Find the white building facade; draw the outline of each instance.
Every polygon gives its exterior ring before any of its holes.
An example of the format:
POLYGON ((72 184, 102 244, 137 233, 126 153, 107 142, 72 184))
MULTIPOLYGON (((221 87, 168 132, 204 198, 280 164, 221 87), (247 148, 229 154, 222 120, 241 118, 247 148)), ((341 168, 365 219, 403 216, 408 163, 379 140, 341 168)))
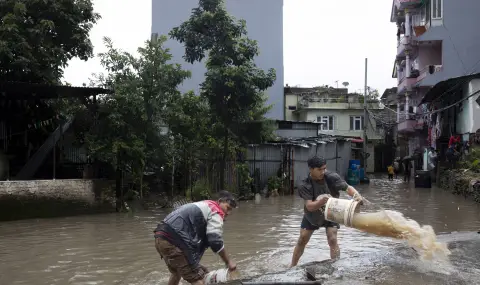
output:
MULTIPOLYGON (((268 99, 268 105, 274 105, 266 117, 280 120, 284 119, 284 99, 283 94, 284 78, 283 55, 283 0, 225 0, 227 11, 232 15, 238 19, 243 19, 247 22, 248 37, 258 42, 260 54, 255 60, 258 67, 267 70, 271 68, 275 68, 277 77, 275 84, 267 91, 268 99)), ((198 0, 152 0, 152 34, 156 33, 159 35, 168 35, 172 28, 178 26, 189 18, 193 8, 198 7, 198 0)), ((192 77, 184 82, 179 91, 186 92, 192 90, 199 95, 200 84, 203 82, 206 69, 204 63, 189 64, 183 60, 184 48, 179 42, 170 39, 166 44, 173 56, 173 61, 182 64, 183 68, 192 71, 192 77)))

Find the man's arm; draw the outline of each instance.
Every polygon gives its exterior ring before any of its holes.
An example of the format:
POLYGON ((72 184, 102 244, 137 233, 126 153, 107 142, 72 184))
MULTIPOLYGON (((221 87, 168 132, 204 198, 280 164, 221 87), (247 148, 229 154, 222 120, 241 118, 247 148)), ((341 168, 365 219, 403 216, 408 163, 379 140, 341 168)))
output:
POLYGON ((306 207, 308 211, 313 212, 318 210, 322 208, 327 202, 330 195, 323 194, 325 195, 320 195, 318 199, 314 201, 310 200, 306 200, 305 203, 306 207))
POLYGON ((340 177, 341 176, 336 173, 333 172, 328 174, 327 181, 330 184, 338 191, 346 191, 348 195, 352 197, 356 200, 361 200, 362 198, 361 196, 356 189, 352 186, 347 184, 345 180, 340 177))
POLYGON ((328 200, 328 197, 324 196, 325 197, 320 197, 320 199, 314 200, 312 200, 314 195, 313 194, 313 188, 311 184, 308 180, 305 180, 300 186, 298 190, 298 193, 301 198, 305 200, 305 205, 307 210, 311 212, 317 211, 318 210, 325 205, 328 200))
POLYGON ((209 245, 213 252, 219 255, 227 265, 230 261, 229 257, 224 249, 223 232, 223 220, 221 216, 217 213, 213 212, 210 216, 207 221, 207 229, 206 234, 209 245))
POLYGON ((349 185, 348 186, 346 190, 347 194, 352 197, 355 198, 361 195, 359 193, 353 186, 349 185))

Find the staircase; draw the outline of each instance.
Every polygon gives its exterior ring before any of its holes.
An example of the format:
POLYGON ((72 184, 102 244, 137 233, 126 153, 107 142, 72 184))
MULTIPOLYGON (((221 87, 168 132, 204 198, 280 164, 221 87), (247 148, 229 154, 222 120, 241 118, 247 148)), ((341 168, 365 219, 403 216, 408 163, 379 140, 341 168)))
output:
POLYGON ((64 124, 59 126, 48 138, 43 144, 34 154, 16 176, 15 179, 18 180, 28 180, 32 178, 45 160, 47 156, 52 150, 56 145, 61 136, 61 134, 66 132, 69 128, 73 122, 73 118, 67 120, 64 124))

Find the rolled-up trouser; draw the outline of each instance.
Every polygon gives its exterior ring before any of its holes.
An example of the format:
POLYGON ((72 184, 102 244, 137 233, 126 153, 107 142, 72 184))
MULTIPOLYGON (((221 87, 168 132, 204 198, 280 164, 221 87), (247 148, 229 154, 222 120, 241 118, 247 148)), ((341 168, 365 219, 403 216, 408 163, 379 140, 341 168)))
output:
POLYGON ((180 248, 173 245, 169 242, 161 238, 155 238, 155 246, 157 251, 165 262, 169 270, 173 274, 177 274, 181 276, 186 282, 193 283, 203 279, 208 272, 206 268, 200 265, 196 266, 190 265, 185 255, 180 248))

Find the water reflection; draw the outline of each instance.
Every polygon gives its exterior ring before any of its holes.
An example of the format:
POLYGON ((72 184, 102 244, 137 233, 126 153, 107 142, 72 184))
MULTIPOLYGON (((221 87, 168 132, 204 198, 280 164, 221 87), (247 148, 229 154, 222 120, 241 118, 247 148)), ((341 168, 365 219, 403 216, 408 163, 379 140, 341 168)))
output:
MULTIPOLYGON (((0 284, 165 284, 169 274, 153 247, 152 229, 167 212, 155 210, 132 214, 88 216, 0 223, 0 284)), ((449 233, 440 236, 439 240, 447 242, 452 252, 450 268, 419 262, 414 252, 403 242, 374 236, 344 227, 339 231, 339 241, 342 251, 342 259, 333 265, 334 273, 326 280, 329 284, 479 284, 476 276, 480 276, 480 235, 476 233, 480 228, 480 210, 477 204, 439 189, 411 189, 399 180, 391 181, 376 179, 369 185, 359 187, 363 195, 380 207, 399 211, 422 224, 429 224, 438 232, 449 233)), ((225 228, 226 246, 237 262, 244 275, 252 276, 286 270, 298 235, 303 209, 302 201, 294 197, 280 197, 271 199, 264 199, 258 204, 251 202, 242 203, 236 213, 228 218, 225 228)), ((327 259, 329 255, 325 234, 320 230, 312 238, 299 264, 327 259)), ((304 276, 300 269, 263 277, 272 279, 299 280, 304 276)), ((222 264, 219 258, 208 252, 202 262, 212 268, 221 268, 222 264)))

